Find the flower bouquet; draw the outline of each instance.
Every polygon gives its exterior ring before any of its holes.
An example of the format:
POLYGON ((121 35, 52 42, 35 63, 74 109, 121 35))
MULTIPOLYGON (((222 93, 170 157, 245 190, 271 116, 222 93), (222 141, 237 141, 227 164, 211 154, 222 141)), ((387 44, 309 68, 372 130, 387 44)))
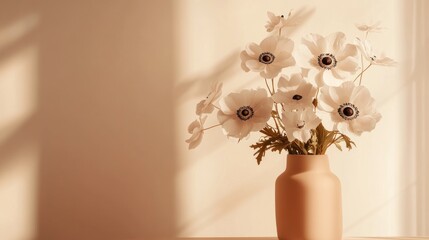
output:
POLYGON ((365 72, 374 66, 392 66, 397 63, 387 56, 375 54, 368 39, 369 33, 381 31, 379 24, 367 25, 356 25, 357 29, 363 32, 363 37, 348 41, 344 33, 337 32, 324 36, 312 33, 302 38, 301 42, 297 43, 283 35, 286 29, 294 27, 291 11, 286 16, 268 12, 268 21, 265 28, 271 34, 259 43, 249 43, 240 54, 241 68, 246 72, 254 72, 260 75, 263 88, 242 90, 238 92, 230 93, 220 100, 222 93, 222 83, 218 82, 214 83, 208 96, 197 104, 196 109, 197 119, 189 125, 188 130, 192 137, 186 140, 191 150, 199 145, 205 132, 219 126, 227 136, 240 140, 249 136, 250 132, 258 132, 262 135, 257 142, 250 146, 255 152, 258 165, 267 151, 279 152, 286 151, 291 155, 322 155, 333 145, 341 150, 343 143, 349 150, 356 144, 350 139, 351 134, 358 136, 374 129, 381 116, 376 110, 375 101, 370 92, 362 83, 365 72), (218 124, 205 128, 207 116, 217 111, 218 124))

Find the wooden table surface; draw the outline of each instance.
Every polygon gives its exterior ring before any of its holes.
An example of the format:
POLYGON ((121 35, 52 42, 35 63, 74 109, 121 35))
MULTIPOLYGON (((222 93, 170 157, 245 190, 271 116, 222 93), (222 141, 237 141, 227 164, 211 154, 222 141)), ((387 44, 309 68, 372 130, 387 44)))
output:
MULTIPOLYGON (((216 237, 212 238, 179 238, 175 240, 279 240, 275 237, 216 237)), ((342 240, 429 240, 429 237, 346 237, 342 240)))

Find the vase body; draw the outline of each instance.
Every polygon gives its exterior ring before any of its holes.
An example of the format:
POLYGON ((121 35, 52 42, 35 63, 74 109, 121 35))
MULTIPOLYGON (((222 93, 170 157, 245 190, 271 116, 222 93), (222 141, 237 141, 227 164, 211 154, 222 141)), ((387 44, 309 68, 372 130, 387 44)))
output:
POLYGON ((339 180, 331 171, 329 167, 329 161, 327 155, 288 155, 287 158, 286 170, 277 178, 275 188, 275 196, 276 216, 277 232, 279 240, 342 240, 342 212, 341 185, 339 180))

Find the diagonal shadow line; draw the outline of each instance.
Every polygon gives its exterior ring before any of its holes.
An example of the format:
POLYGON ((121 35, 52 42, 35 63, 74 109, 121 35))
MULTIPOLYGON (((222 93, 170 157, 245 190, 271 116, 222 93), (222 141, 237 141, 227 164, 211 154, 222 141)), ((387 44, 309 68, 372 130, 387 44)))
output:
POLYGON ((394 195, 371 210, 366 214, 348 226, 344 228, 344 234, 347 234, 347 232, 359 225, 372 216, 379 212, 389 203, 400 196, 403 193, 407 192, 408 190, 416 185, 416 182, 412 182, 405 187, 403 188, 394 195))
POLYGON ((1 4, 0 13, 0 29, 1 29, 6 26, 8 26, 14 23, 16 19, 20 19, 27 16, 31 13, 38 12, 40 7, 38 1, 33 1, 35 3, 30 4, 28 3, 32 1, 21 1, 23 2, 21 4, 17 3, 17 0, 2 0, 1 4))
POLYGON ((0 49, 0 63, 5 60, 10 58, 14 54, 22 49, 26 46, 28 46, 36 42, 37 38, 37 31, 40 30, 36 27, 29 31, 22 37, 12 43, 11 43, 0 49))
POLYGON ((416 81, 414 80, 407 82, 402 84, 395 89, 390 95, 384 98, 379 100, 377 106, 378 104, 378 107, 384 106, 386 104, 395 97, 397 97, 401 92, 405 92, 406 91, 414 85, 412 84, 416 81))
POLYGON ((229 54, 219 63, 212 67, 213 71, 207 74, 201 74, 192 78, 188 79, 183 82, 178 84, 175 88, 175 97, 178 98, 186 96, 188 92, 195 90, 198 96, 205 96, 209 91, 209 87, 212 83, 217 81, 221 82, 225 82, 229 80, 235 69, 238 63, 239 56, 238 51, 234 51, 229 54))
POLYGON ((298 27, 308 21, 315 12, 317 8, 302 7, 296 10, 297 11, 292 10, 292 14, 289 18, 290 23, 293 27, 289 27, 282 30, 282 35, 287 37, 291 36, 297 31, 298 27))
MULTIPOLYGON (((238 69, 239 64, 239 51, 232 51, 228 56, 215 66, 211 69, 215 69, 209 73, 204 75, 200 75, 193 78, 187 80, 182 83, 178 84, 175 89, 176 97, 183 97, 189 92, 195 89, 197 94, 200 96, 204 96, 208 92, 207 85, 209 85, 213 82, 220 81, 224 82, 228 81, 230 76, 234 73, 234 69, 238 69)), ((303 7, 293 12, 290 18, 291 23, 295 27, 286 28, 284 31, 283 36, 287 37, 291 35, 297 31, 297 26, 302 24, 308 20, 315 12, 315 8, 309 8, 303 7)), ((257 78, 250 76, 244 76, 248 79, 250 78, 252 82, 257 78)), ((249 84, 247 83, 242 83, 242 87, 249 84)), ((259 74, 255 73, 255 77, 259 74)))
MULTIPOLYGON (((211 205, 198 212, 194 217, 178 227, 178 233, 182 233, 185 231, 196 232, 194 231, 200 230, 206 226, 209 226, 220 218, 226 213, 228 213, 241 204, 247 199, 252 196, 257 194, 265 189, 267 185, 267 182, 261 182, 259 177, 251 179, 253 181, 247 181, 234 189, 228 194, 211 205)), ((264 172, 267 173, 268 171, 264 172)), ((273 194, 274 197, 274 191, 273 194)))
POLYGON ((11 163, 12 158, 11 157, 15 154, 21 150, 22 146, 26 146, 28 143, 32 143, 36 141, 37 137, 37 130, 38 124, 37 115, 33 114, 26 119, 11 136, 7 138, 4 142, 0 144, 0 176, 3 172, 8 170, 7 165, 11 163))

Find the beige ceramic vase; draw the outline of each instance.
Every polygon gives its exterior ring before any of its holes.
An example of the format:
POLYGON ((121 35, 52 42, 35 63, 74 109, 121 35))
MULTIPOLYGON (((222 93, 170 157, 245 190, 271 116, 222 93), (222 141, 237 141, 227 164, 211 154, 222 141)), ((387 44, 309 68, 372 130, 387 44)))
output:
POLYGON ((288 155, 287 158, 286 170, 276 179, 275 194, 277 233, 280 240, 342 240, 342 218, 341 187, 339 179, 330 171, 328 157, 325 155, 288 155))

